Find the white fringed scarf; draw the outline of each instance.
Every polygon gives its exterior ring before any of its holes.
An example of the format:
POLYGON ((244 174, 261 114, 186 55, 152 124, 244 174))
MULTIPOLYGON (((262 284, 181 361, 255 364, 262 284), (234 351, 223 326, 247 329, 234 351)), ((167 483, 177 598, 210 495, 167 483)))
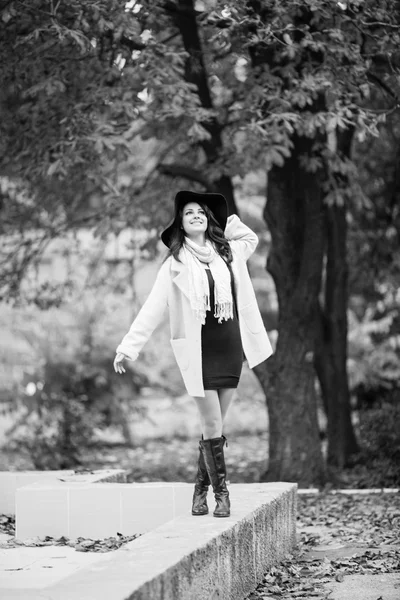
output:
POLYGON ((210 303, 210 294, 209 283, 206 271, 200 263, 207 263, 209 267, 214 280, 214 316, 218 319, 218 323, 233 318, 233 303, 231 283, 231 275, 228 266, 221 256, 218 254, 209 240, 207 240, 205 246, 200 246, 185 236, 185 241, 180 252, 180 257, 183 263, 188 267, 189 277, 190 303, 196 317, 204 324, 206 317, 206 311, 211 310, 210 303))

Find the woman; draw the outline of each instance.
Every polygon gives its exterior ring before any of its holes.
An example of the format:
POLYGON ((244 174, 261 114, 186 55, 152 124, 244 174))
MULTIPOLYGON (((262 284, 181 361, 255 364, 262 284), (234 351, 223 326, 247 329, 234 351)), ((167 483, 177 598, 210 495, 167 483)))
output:
POLYGON ((173 220, 160 236, 170 253, 159 270, 156 281, 148 297, 118 348, 114 364, 116 373, 124 373, 123 359, 136 360, 140 351, 162 318, 164 311, 168 306, 171 334, 171 346, 188 393, 194 398, 199 411, 202 429, 202 435, 192 507, 192 515, 208 514, 207 497, 208 487, 211 482, 216 502, 214 517, 226 517, 230 515, 230 501, 226 483, 226 470, 224 456, 225 437, 222 433, 223 423, 239 380, 244 355, 251 369, 273 353, 258 307, 255 295, 245 263, 257 247, 258 237, 234 215, 229 217, 225 197, 219 194, 179 191, 175 198, 175 214, 173 220))

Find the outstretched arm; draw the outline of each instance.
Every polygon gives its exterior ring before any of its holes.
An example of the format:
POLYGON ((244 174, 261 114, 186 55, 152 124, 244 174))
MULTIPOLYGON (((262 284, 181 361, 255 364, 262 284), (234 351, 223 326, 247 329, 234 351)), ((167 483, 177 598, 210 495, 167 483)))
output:
POLYGON ((242 256, 246 260, 252 255, 256 248, 258 243, 258 236, 248 227, 243 223, 237 215, 230 215, 228 218, 225 230, 225 236, 228 240, 231 246, 233 251, 242 256))
POLYGON ((141 350, 150 337, 154 330, 161 321, 167 304, 168 283, 169 273, 169 261, 162 265, 159 271, 155 282, 150 293, 128 331, 117 348, 115 352, 124 354, 129 360, 136 360, 141 350))

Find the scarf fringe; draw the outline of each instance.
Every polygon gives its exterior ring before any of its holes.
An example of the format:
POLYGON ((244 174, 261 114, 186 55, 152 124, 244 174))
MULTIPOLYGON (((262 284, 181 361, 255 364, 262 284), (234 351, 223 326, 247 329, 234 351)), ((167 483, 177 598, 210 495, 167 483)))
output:
POLYGON ((218 319, 218 323, 220 323, 224 320, 226 321, 230 319, 233 319, 233 303, 231 302, 225 302, 227 303, 219 304, 215 304, 214 307, 214 317, 218 319))
POLYGON ((206 312, 211 310, 210 303, 210 293, 208 279, 205 271, 200 264, 202 262, 208 264, 214 280, 214 315, 220 324, 223 320, 233 319, 233 302, 231 286, 231 276, 227 265, 223 259, 216 251, 212 244, 208 240, 204 247, 199 246, 188 238, 186 238, 181 254, 182 261, 188 266, 189 272, 190 298, 191 306, 196 318, 204 325, 206 320, 206 312))
POLYGON ((201 321, 202 325, 206 324, 205 323, 206 317, 206 311, 211 310, 210 300, 210 296, 205 294, 204 297, 204 301, 193 299, 191 305, 197 319, 201 321))

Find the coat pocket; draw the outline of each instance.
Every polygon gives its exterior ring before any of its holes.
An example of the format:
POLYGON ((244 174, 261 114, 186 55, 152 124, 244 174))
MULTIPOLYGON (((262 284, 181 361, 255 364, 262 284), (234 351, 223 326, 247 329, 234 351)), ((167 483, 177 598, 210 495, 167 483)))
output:
POLYGON ((179 368, 182 372, 188 369, 190 361, 189 358, 188 344, 187 339, 183 338, 178 339, 171 339, 170 341, 175 358, 179 368))
POLYGON ((246 326, 251 333, 256 334, 264 330, 264 325, 257 303, 248 305, 240 310, 240 315, 243 319, 246 326))

